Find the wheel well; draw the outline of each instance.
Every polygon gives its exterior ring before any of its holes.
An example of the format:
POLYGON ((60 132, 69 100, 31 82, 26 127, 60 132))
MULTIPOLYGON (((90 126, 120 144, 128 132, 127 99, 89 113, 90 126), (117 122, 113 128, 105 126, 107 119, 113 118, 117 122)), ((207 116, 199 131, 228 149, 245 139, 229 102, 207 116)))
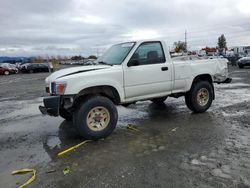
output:
POLYGON ((203 75, 199 75, 194 78, 193 83, 201 80, 203 81, 207 81, 212 84, 213 82, 211 75, 207 74, 201 74, 203 75))
POLYGON ((80 91, 76 96, 74 100, 76 102, 80 101, 89 96, 94 95, 100 95, 104 96, 108 98, 116 104, 119 104, 120 102, 120 96, 118 92, 114 87, 110 86, 103 85, 105 86, 97 86, 86 88, 80 91))
POLYGON ((201 74, 203 75, 199 75, 194 78, 191 88, 192 88, 193 84, 200 81, 207 81, 211 84, 213 91, 213 99, 215 99, 215 95, 213 81, 211 75, 207 74, 201 74))

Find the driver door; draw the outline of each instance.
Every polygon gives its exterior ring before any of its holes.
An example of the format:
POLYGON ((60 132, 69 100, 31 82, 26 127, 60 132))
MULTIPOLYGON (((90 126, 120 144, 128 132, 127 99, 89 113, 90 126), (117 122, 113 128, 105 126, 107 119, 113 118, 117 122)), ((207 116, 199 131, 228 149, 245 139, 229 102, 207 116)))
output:
POLYGON ((162 96, 170 94, 172 89, 172 64, 167 62, 166 61, 165 56, 161 42, 158 41, 154 42, 145 42, 141 44, 134 53, 130 60, 125 68, 124 75, 124 84, 125 94, 126 100, 131 100, 135 99, 148 98, 162 95, 162 96))

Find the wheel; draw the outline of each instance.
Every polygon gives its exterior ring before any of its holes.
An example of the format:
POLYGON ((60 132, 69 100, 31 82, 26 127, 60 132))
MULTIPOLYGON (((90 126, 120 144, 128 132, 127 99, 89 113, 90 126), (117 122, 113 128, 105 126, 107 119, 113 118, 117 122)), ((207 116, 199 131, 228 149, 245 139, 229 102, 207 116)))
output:
POLYGON ((11 73, 8 71, 4 71, 4 75, 9 75, 11 73))
POLYGON ((165 102, 164 101, 168 98, 166 97, 159 97, 161 98, 157 98, 151 99, 151 103, 152 102, 156 104, 160 104, 165 102))
POLYGON ((118 118, 118 115, 117 110, 115 106, 111 100, 105 97, 101 96, 93 96, 95 97, 88 98, 84 101, 82 103, 78 109, 74 112, 73 121, 79 133, 83 138, 88 139, 92 139, 96 140, 102 138, 104 138, 111 134, 114 129, 116 126, 118 118))
POLYGON ((67 109, 61 108, 59 110, 59 115, 63 118, 68 121, 72 121, 73 117, 73 115, 66 110, 67 109))
POLYGON ((34 70, 29 70, 29 73, 34 73, 34 70))
POLYGON ((188 93, 186 93, 185 97, 185 101, 188 108, 192 111, 197 113, 201 113, 204 112, 211 106, 213 98, 213 89, 211 83, 210 83, 206 81, 200 81, 198 82, 193 84, 193 85, 188 93))

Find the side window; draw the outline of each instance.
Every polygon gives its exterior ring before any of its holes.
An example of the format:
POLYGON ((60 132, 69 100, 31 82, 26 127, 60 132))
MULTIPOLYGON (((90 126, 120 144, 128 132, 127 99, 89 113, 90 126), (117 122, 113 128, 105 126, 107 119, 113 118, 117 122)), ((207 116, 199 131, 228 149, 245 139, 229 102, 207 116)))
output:
POLYGON ((159 42, 148 42, 140 45, 131 58, 132 59, 134 59, 138 61, 138 65, 142 65, 155 64, 163 63, 165 62, 165 58, 161 43, 159 42))

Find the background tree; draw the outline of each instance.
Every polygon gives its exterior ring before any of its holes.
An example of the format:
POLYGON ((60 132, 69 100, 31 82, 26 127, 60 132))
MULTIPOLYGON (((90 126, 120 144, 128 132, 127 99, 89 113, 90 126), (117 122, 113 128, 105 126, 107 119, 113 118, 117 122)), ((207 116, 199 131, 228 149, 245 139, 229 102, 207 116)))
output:
POLYGON ((86 59, 80 55, 78 56, 73 56, 72 55, 71 60, 77 61, 86 59))
POLYGON ((98 58, 94 55, 91 55, 87 58, 90 59, 96 59, 98 58))
POLYGON ((186 46, 185 42, 179 41, 178 42, 174 42, 174 51, 177 53, 183 52, 187 50, 186 47, 186 46))
POLYGON ((44 60, 41 56, 37 56, 35 57, 31 57, 30 62, 31 63, 35 63, 35 64, 39 63, 43 63, 44 61, 44 60))
POLYGON ((218 36, 218 44, 217 42, 218 46, 218 49, 220 54, 223 54, 223 50, 224 52, 227 48, 227 44, 226 39, 223 33, 219 38, 218 36))

